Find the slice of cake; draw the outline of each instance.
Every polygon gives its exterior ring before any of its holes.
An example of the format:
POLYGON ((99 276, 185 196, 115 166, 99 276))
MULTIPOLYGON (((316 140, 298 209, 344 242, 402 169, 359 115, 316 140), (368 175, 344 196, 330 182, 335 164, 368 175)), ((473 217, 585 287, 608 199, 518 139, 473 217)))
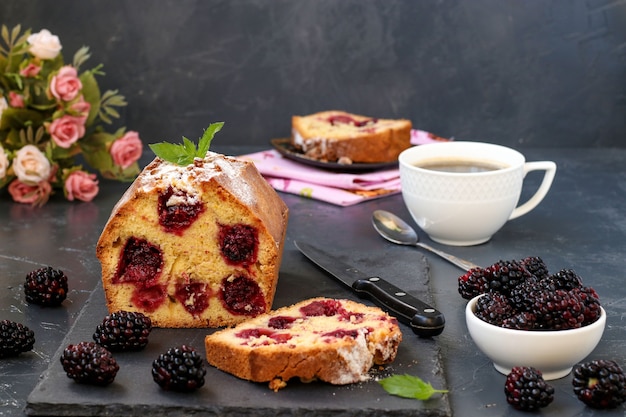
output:
POLYGON ((302 152, 305 156, 322 161, 344 163, 380 163, 396 161, 400 153, 411 146, 410 137, 412 125, 409 120, 401 119, 380 119, 348 113, 343 111, 325 111, 306 116, 292 116, 292 133, 291 142, 294 147, 302 152))
POLYGON ((272 389, 277 390, 285 386, 289 379, 297 377, 306 382, 316 379, 339 385, 367 380, 370 368, 375 364, 380 365, 392 362, 395 358, 402 335, 396 319, 376 307, 370 307, 353 301, 324 298, 314 298, 258 316, 234 327, 218 331, 205 338, 207 361, 217 368, 243 379, 259 382, 269 382, 272 389))
POLYGON ((235 324, 271 310, 283 251, 288 215, 288 208, 271 186, 264 180, 253 164, 208 151, 203 158, 192 158, 192 162, 183 166, 156 158, 145 168, 115 206, 97 244, 96 252, 102 267, 102 280, 108 308, 111 312, 121 310, 141 312, 150 317, 154 327, 214 327, 235 324))

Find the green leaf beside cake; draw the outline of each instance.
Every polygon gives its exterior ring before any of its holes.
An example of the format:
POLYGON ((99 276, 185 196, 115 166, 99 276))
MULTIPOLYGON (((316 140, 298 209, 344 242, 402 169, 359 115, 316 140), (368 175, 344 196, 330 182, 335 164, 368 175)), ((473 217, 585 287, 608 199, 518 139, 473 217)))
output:
POLYGON ((165 142, 158 143, 149 145, 150 149, 160 158, 166 161, 183 166, 192 164, 195 158, 204 158, 210 147, 211 142, 215 134, 221 130, 224 124, 222 121, 210 124, 199 141, 197 147, 189 138, 183 137, 183 144, 176 144, 165 142))

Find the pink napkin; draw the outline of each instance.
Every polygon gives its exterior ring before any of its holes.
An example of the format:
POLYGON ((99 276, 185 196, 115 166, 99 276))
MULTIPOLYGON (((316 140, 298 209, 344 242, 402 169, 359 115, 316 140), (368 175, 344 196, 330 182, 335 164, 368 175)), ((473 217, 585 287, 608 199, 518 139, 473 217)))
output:
MULTIPOLYGON (((267 150, 241 156, 237 158, 252 161, 260 172, 272 187, 279 191, 295 194, 342 206, 350 206, 362 202, 395 194, 400 192, 400 183, 399 172, 397 168, 386 170, 363 173, 337 173, 306 165, 287 159, 275 150, 267 150)), ((415 145, 445 140, 423 131, 411 130, 411 143, 415 145)))

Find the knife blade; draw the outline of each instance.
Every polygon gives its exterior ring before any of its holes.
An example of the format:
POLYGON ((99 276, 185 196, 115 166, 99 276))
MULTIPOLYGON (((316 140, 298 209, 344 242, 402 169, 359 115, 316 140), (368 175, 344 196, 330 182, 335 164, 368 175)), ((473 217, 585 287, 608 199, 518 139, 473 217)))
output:
POLYGON ((303 255, 320 268, 351 289, 361 298, 368 298, 384 310, 393 315, 400 321, 410 326, 414 333, 421 337, 430 337, 438 335, 443 331, 445 324, 445 319, 443 314, 426 303, 412 296, 379 276, 370 276, 343 262, 315 246, 306 243, 294 241, 295 246, 303 255))

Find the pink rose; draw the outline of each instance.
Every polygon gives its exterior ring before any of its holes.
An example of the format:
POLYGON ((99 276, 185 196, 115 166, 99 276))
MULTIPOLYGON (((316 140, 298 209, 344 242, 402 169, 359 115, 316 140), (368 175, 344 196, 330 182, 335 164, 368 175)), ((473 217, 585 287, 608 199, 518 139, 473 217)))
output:
POLYGON ((49 89, 50 87, 50 92, 56 99, 68 102, 76 98, 82 88, 82 84, 77 74, 77 70, 71 66, 64 66, 59 69, 57 74, 51 79, 49 89))
POLYGON ((73 171, 67 178, 65 182, 65 190, 67 195, 67 199, 71 201, 75 199, 87 202, 91 201, 99 192, 98 182, 95 174, 90 174, 83 171, 73 171))
POLYGON ((31 62, 25 67, 21 70, 20 71, 20 75, 24 77, 28 77, 32 78, 37 76, 41 70, 41 66, 39 66, 31 62))
POLYGON ((89 102, 85 101, 82 95, 79 98, 79 100, 69 106, 69 110, 71 113, 81 117, 87 118, 88 117, 91 105, 89 102))
POLYGON ((140 158, 142 153, 142 143, 137 132, 133 131, 128 131, 121 137, 112 143, 110 150, 110 153, 114 163, 124 169, 126 169, 140 158))
POLYGON ((84 136, 85 132, 85 118, 75 116, 65 115, 60 118, 54 120, 52 123, 48 125, 48 131, 55 143, 60 147, 67 149, 74 143, 84 136))
POLYGON ((24 100, 24 96, 13 91, 9 91, 9 105, 15 108, 23 108, 25 105, 24 100))
POLYGON ((26 204, 41 205, 45 204, 51 195, 52 189, 50 183, 46 181, 42 181, 34 185, 29 185, 24 183, 17 179, 9 184, 8 190, 15 202, 26 204))

